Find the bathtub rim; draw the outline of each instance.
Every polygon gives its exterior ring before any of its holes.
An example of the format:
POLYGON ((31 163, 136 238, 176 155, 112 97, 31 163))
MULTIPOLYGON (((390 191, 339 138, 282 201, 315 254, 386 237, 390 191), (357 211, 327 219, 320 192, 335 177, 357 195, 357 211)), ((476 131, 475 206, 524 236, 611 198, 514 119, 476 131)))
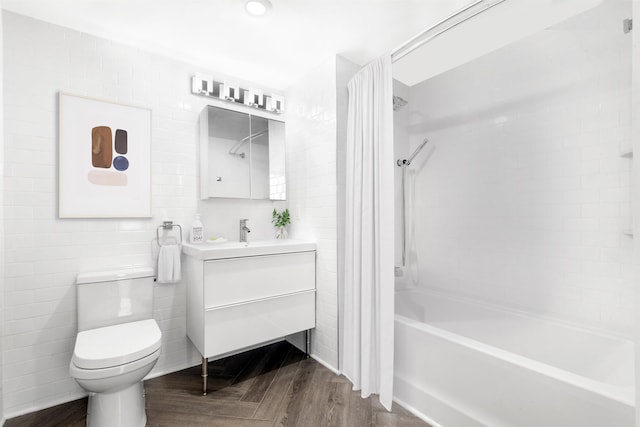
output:
POLYGON ((492 300, 483 299, 482 297, 474 298, 454 292, 445 291, 437 288, 419 287, 405 288, 396 290, 395 295, 413 292, 421 294, 433 294, 443 298, 465 303, 471 304, 492 310, 514 315, 525 317, 532 320, 543 322, 549 324, 559 324, 567 328, 583 332, 585 331, 603 338, 614 339, 625 341, 635 346, 633 338, 622 333, 601 328, 588 324, 582 324, 578 322, 555 316, 535 312, 512 306, 504 306, 492 300))
MULTIPOLYGON (((428 333, 450 342, 466 347, 524 369, 533 370, 553 379, 561 381, 632 407, 635 407, 635 385, 621 386, 606 383, 585 377, 512 352, 501 349, 481 342, 416 320, 395 312, 394 320, 428 333)), ((529 313, 516 312, 517 314, 524 315, 532 319, 556 324, 553 320, 537 317, 529 313)), ((559 322, 566 326, 583 331, 594 332, 590 329, 573 325, 559 322)), ((508 309, 499 308, 489 305, 490 308, 509 313, 515 313, 508 309)), ((611 338, 612 336, 601 333, 593 332, 599 335, 611 338)), ((413 292, 427 293, 432 291, 417 290, 413 292)), ((633 343, 631 340, 615 336, 618 338, 633 343)), ((475 304, 471 299, 464 302, 475 304)), ((409 290, 402 290, 397 292, 406 292, 409 290)), ((486 305, 481 302, 477 305, 486 305)))

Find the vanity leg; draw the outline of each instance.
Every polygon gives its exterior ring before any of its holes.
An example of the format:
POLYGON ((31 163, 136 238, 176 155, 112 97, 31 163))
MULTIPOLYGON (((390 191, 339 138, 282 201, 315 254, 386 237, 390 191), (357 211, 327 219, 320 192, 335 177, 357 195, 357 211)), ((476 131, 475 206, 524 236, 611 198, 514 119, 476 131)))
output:
POLYGON ((311 343, 310 342, 310 330, 308 329, 306 330, 305 331, 305 357, 308 358, 310 357, 310 347, 311 343))
POLYGON ((201 375, 203 379, 203 395, 206 396, 207 394, 207 387, 208 367, 208 360, 206 357, 202 357, 202 375, 201 375))

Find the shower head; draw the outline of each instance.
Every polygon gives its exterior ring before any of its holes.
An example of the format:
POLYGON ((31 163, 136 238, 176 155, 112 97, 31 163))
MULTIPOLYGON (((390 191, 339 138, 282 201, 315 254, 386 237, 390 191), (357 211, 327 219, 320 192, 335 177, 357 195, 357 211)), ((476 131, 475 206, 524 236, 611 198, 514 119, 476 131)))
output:
POLYGON ((393 95, 393 111, 397 111, 403 107, 408 104, 408 101, 398 96, 393 95))

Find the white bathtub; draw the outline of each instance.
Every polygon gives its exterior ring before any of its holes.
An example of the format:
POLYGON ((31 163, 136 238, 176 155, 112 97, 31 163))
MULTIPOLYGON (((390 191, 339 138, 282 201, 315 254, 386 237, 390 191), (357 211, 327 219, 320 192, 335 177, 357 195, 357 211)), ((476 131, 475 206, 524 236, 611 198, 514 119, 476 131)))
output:
POLYGON ((570 325, 433 292, 405 290, 396 293, 394 399, 434 424, 449 427, 485 426, 530 427, 634 427, 634 345, 632 341, 597 333, 570 325))

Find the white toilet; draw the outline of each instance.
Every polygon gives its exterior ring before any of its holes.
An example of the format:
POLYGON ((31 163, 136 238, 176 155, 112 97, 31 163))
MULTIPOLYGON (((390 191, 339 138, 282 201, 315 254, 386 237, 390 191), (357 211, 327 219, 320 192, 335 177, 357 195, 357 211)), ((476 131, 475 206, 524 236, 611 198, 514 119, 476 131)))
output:
POLYGON ((146 423, 143 378, 151 371, 160 354, 161 332, 152 315, 154 270, 150 268, 135 269, 79 274, 77 280, 78 333, 70 366, 70 374, 89 394, 87 425, 93 427, 143 427, 146 423))

